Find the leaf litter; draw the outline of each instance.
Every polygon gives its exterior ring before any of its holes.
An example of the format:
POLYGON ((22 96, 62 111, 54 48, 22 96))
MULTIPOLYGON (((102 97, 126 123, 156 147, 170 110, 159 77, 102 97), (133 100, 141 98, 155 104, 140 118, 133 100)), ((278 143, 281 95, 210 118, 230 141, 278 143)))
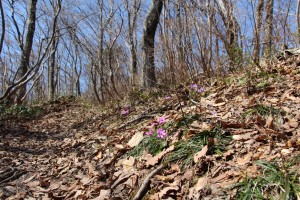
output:
MULTIPOLYGON (((279 83, 273 80, 266 88, 260 89, 257 85, 249 87, 246 83, 245 73, 230 75, 230 83, 220 80, 207 80, 204 87, 189 83, 178 88, 166 96, 154 98, 144 104, 134 103, 128 108, 113 108, 101 109, 93 106, 87 107, 83 101, 76 100, 52 102, 42 105, 44 114, 37 118, 18 121, 10 119, 3 122, 0 128, 0 199, 154 199, 235 199, 240 197, 239 190, 234 185, 243 183, 248 178, 257 178, 263 174, 261 165, 257 165, 258 161, 285 163, 300 156, 300 129, 299 125, 300 113, 299 88, 300 74, 290 73, 289 67, 300 68, 296 66, 283 66, 279 64, 273 67, 281 78, 279 83), (160 151, 151 155, 151 141, 159 141, 163 142, 160 151), (162 132, 164 137, 151 140, 151 137, 157 137, 162 132), (154 134, 149 136, 144 134, 151 129, 154 134), (191 90, 188 94, 182 90, 191 90)), ((299 162, 295 162, 291 170, 297 169, 299 178, 299 162)))

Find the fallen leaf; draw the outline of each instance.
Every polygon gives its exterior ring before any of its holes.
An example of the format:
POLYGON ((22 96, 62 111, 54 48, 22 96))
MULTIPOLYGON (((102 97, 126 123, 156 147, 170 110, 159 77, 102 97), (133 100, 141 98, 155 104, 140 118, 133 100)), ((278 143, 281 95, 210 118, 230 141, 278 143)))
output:
POLYGON ((239 135, 234 135, 231 137, 235 140, 239 141, 240 140, 244 140, 242 141, 248 140, 252 138, 253 133, 250 132, 245 134, 239 135))
POLYGON ((137 132, 129 141, 127 144, 128 146, 133 148, 134 147, 136 146, 143 140, 144 136, 142 132, 137 132))
POLYGON ((281 154, 285 156, 289 155, 293 152, 293 148, 289 148, 291 149, 283 149, 281 150, 281 154))
POLYGON ((237 158, 237 164, 243 166, 249 162, 250 162, 253 156, 253 154, 254 153, 250 152, 249 153, 245 155, 245 156, 241 158, 237 158))
POLYGON ((296 120, 290 120, 288 123, 290 127, 295 128, 297 128, 299 124, 296 120))
POLYGON ((197 193, 204 188, 207 187, 208 182, 208 178, 206 177, 202 177, 200 178, 199 178, 195 186, 189 189, 189 197, 192 198, 194 193, 197 193))
POLYGON ((267 128, 271 128, 273 125, 274 118, 272 114, 270 114, 266 121, 265 127, 267 128))
POLYGON ((194 161, 196 164, 199 160, 199 159, 205 156, 208 150, 208 146, 207 145, 203 147, 201 151, 197 152, 194 156, 194 161))
POLYGON ((170 187, 166 187, 161 190, 158 195, 160 198, 161 199, 165 196, 166 196, 171 192, 175 192, 176 193, 179 189, 179 187, 177 186, 174 186, 170 187))
POLYGON ((174 148, 174 145, 173 145, 168 148, 164 150, 157 155, 149 159, 146 163, 146 165, 147 167, 156 165, 162 158, 165 155, 170 152, 174 150, 175 146, 174 148))

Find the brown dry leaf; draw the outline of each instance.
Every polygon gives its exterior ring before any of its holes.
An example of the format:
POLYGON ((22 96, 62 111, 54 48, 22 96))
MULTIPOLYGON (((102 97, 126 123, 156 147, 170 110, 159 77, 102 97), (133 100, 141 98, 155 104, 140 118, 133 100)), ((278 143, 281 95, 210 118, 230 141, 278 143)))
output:
POLYGON ((123 166, 123 169, 129 170, 133 169, 133 167, 135 163, 136 159, 133 157, 131 156, 127 159, 125 158, 118 161, 119 162, 115 165, 116 167, 123 166))
POLYGON ((156 175, 155 177, 159 180, 165 182, 173 181, 174 179, 178 174, 179 173, 173 173, 175 174, 171 174, 166 176, 160 175, 156 175))
POLYGON ((165 196, 171 193, 171 192, 175 192, 176 195, 176 193, 179 189, 179 187, 177 186, 169 186, 171 187, 166 187, 161 190, 158 194, 159 198, 161 199, 165 196))
POLYGON ((37 181, 28 182, 26 185, 30 187, 35 187, 39 186, 40 182, 36 180, 37 181))
POLYGON ((133 175, 133 173, 128 173, 124 171, 125 172, 121 174, 115 182, 111 185, 111 189, 112 189, 123 183, 133 175))
POLYGON ((288 149, 283 149, 281 150, 281 154, 284 156, 290 155, 294 150, 295 149, 292 148, 288 149))
POLYGON ((102 159, 102 151, 97 152, 99 153, 94 157, 95 160, 99 160, 102 159))
POLYGON ((245 127, 245 124, 241 123, 226 121, 220 121, 221 127, 225 129, 230 128, 241 128, 245 127))
POLYGON ((298 121, 297 121, 294 119, 293 119, 288 122, 288 123, 291 128, 297 128, 299 124, 298 121))
POLYGON ((156 165, 163 157, 165 155, 170 152, 174 150, 175 146, 173 145, 168 148, 164 150, 157 155, 149 159, 146 163, 146 165, 147 167, 156 165))
POLYGON ((193 170, 192 169, 189 169, 185 170, 185 172, 182 177, 183 182, 184 181, 187 180, 191 180, 193 178, 194 174, 193 170))
POLYGON ((239 135, 234 135, 231 137, 235 140, 240 141, 238 140, 243 140, 243 141, 251 139, 253 134, 254 133, 250 132, 245 134, 239 135))
POLYGON ((189 125, 194 128, 201 129, 202 127, 201 123, 200 125, 198 121, 194 121, 189 125))
POLYGON ((89 174, 92 175, 97 175, 100 173, 96 170, 95 166, 91 163, 92 162, 86 161, 86 166, 88 169, 89 174))
POLYGON ((195 192, 196 193, 197 193, 204 188, 207 187, 209 179, 207 178, 209 177, 204 176, 206 177, 203 177, 199 178, 195 186, 189 189, 189 194, 190 200, 195 192))
POLYGON ((136 185, 137 187, 138 180, 138 176, 136 175, 132 175, 131 177, 127 179, 127 181, 122 184, 129 186, 127 187, 134 188, 136 185))
POLYGON ((128 146, 133 148, 134 147, 138 145, 143 139, 144 137, 143 132, 137 132, 129 141, 127 144, 128 146))
POLYGON ((266 121, 265 127, 267 128, 271 128, 273 125, 274 118, 272 114, 270 115, 269 116, 266 121))
POLYGON ((204 121, 201 125, 198 121, 195 121, 190 125, 191 127, 192 128, 203 131, 206 130, 213 128, 212 127, 206 123, 204 121))
POLYGON ((241 158, 237 158, 237 164, 243 166, 249 162, 250 162, 253 156, 253 154, 254 153, 250 152, 241 158))
POLYGON ((212 183, 219 183, 220 182, 221 183, 225 180, 229 178, 229 177, 233 175, 233 173, 229 171, 226 171, 226 172, 219 175, 211 180, 212 183))
POLYGON ((207 145, 203 147, 201 151, 197 152, 194 156, 194 161, 196 164, 199 160, 201 158, 205 156, 206 156, 206 154, 208 150, 208 145, 207 145))

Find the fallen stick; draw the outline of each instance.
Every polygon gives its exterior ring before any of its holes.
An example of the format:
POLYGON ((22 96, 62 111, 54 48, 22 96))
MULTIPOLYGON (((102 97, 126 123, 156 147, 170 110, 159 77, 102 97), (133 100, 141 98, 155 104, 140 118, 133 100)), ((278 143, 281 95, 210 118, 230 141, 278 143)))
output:
POLYGON ((156 116, 154 115, 142 115, 138 117, 122 125, 118 127, 118 130, 122 129, 129 125, 133 123, 138 122, 141 120, 149 118, 152 118, 156 116))
POLYGON ((167 166, 166 164, 161 164, 163 165, 160 165, 149 174, 148 175, 144 180, 141 185, 138 191, 134 197, 133 200, 141 200, 143 198, 147 191, 149 186, 150 186, 150 179, 155 175, 161 170, 167 166))

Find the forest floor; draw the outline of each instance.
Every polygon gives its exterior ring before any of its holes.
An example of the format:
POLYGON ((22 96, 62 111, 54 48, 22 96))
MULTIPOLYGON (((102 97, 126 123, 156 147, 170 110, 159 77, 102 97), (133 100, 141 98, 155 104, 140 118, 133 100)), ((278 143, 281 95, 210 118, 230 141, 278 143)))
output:
POLYGON ((300 199, 300 74, 299 61, 293 58, 287 61, 272 63, 265 72, 256 71, 233 74, 224 78, 217 78, 200 82, 184 84, 173 90, 160 90, 150 93, 137 92, 131 95, 131 101, 127 101, 128 105, 103 108, 91 106, 83 101, 67 97, 30 108, 10 108, 10 110, 2 110, 0 126, 0 199, 181 199, 300 199))

